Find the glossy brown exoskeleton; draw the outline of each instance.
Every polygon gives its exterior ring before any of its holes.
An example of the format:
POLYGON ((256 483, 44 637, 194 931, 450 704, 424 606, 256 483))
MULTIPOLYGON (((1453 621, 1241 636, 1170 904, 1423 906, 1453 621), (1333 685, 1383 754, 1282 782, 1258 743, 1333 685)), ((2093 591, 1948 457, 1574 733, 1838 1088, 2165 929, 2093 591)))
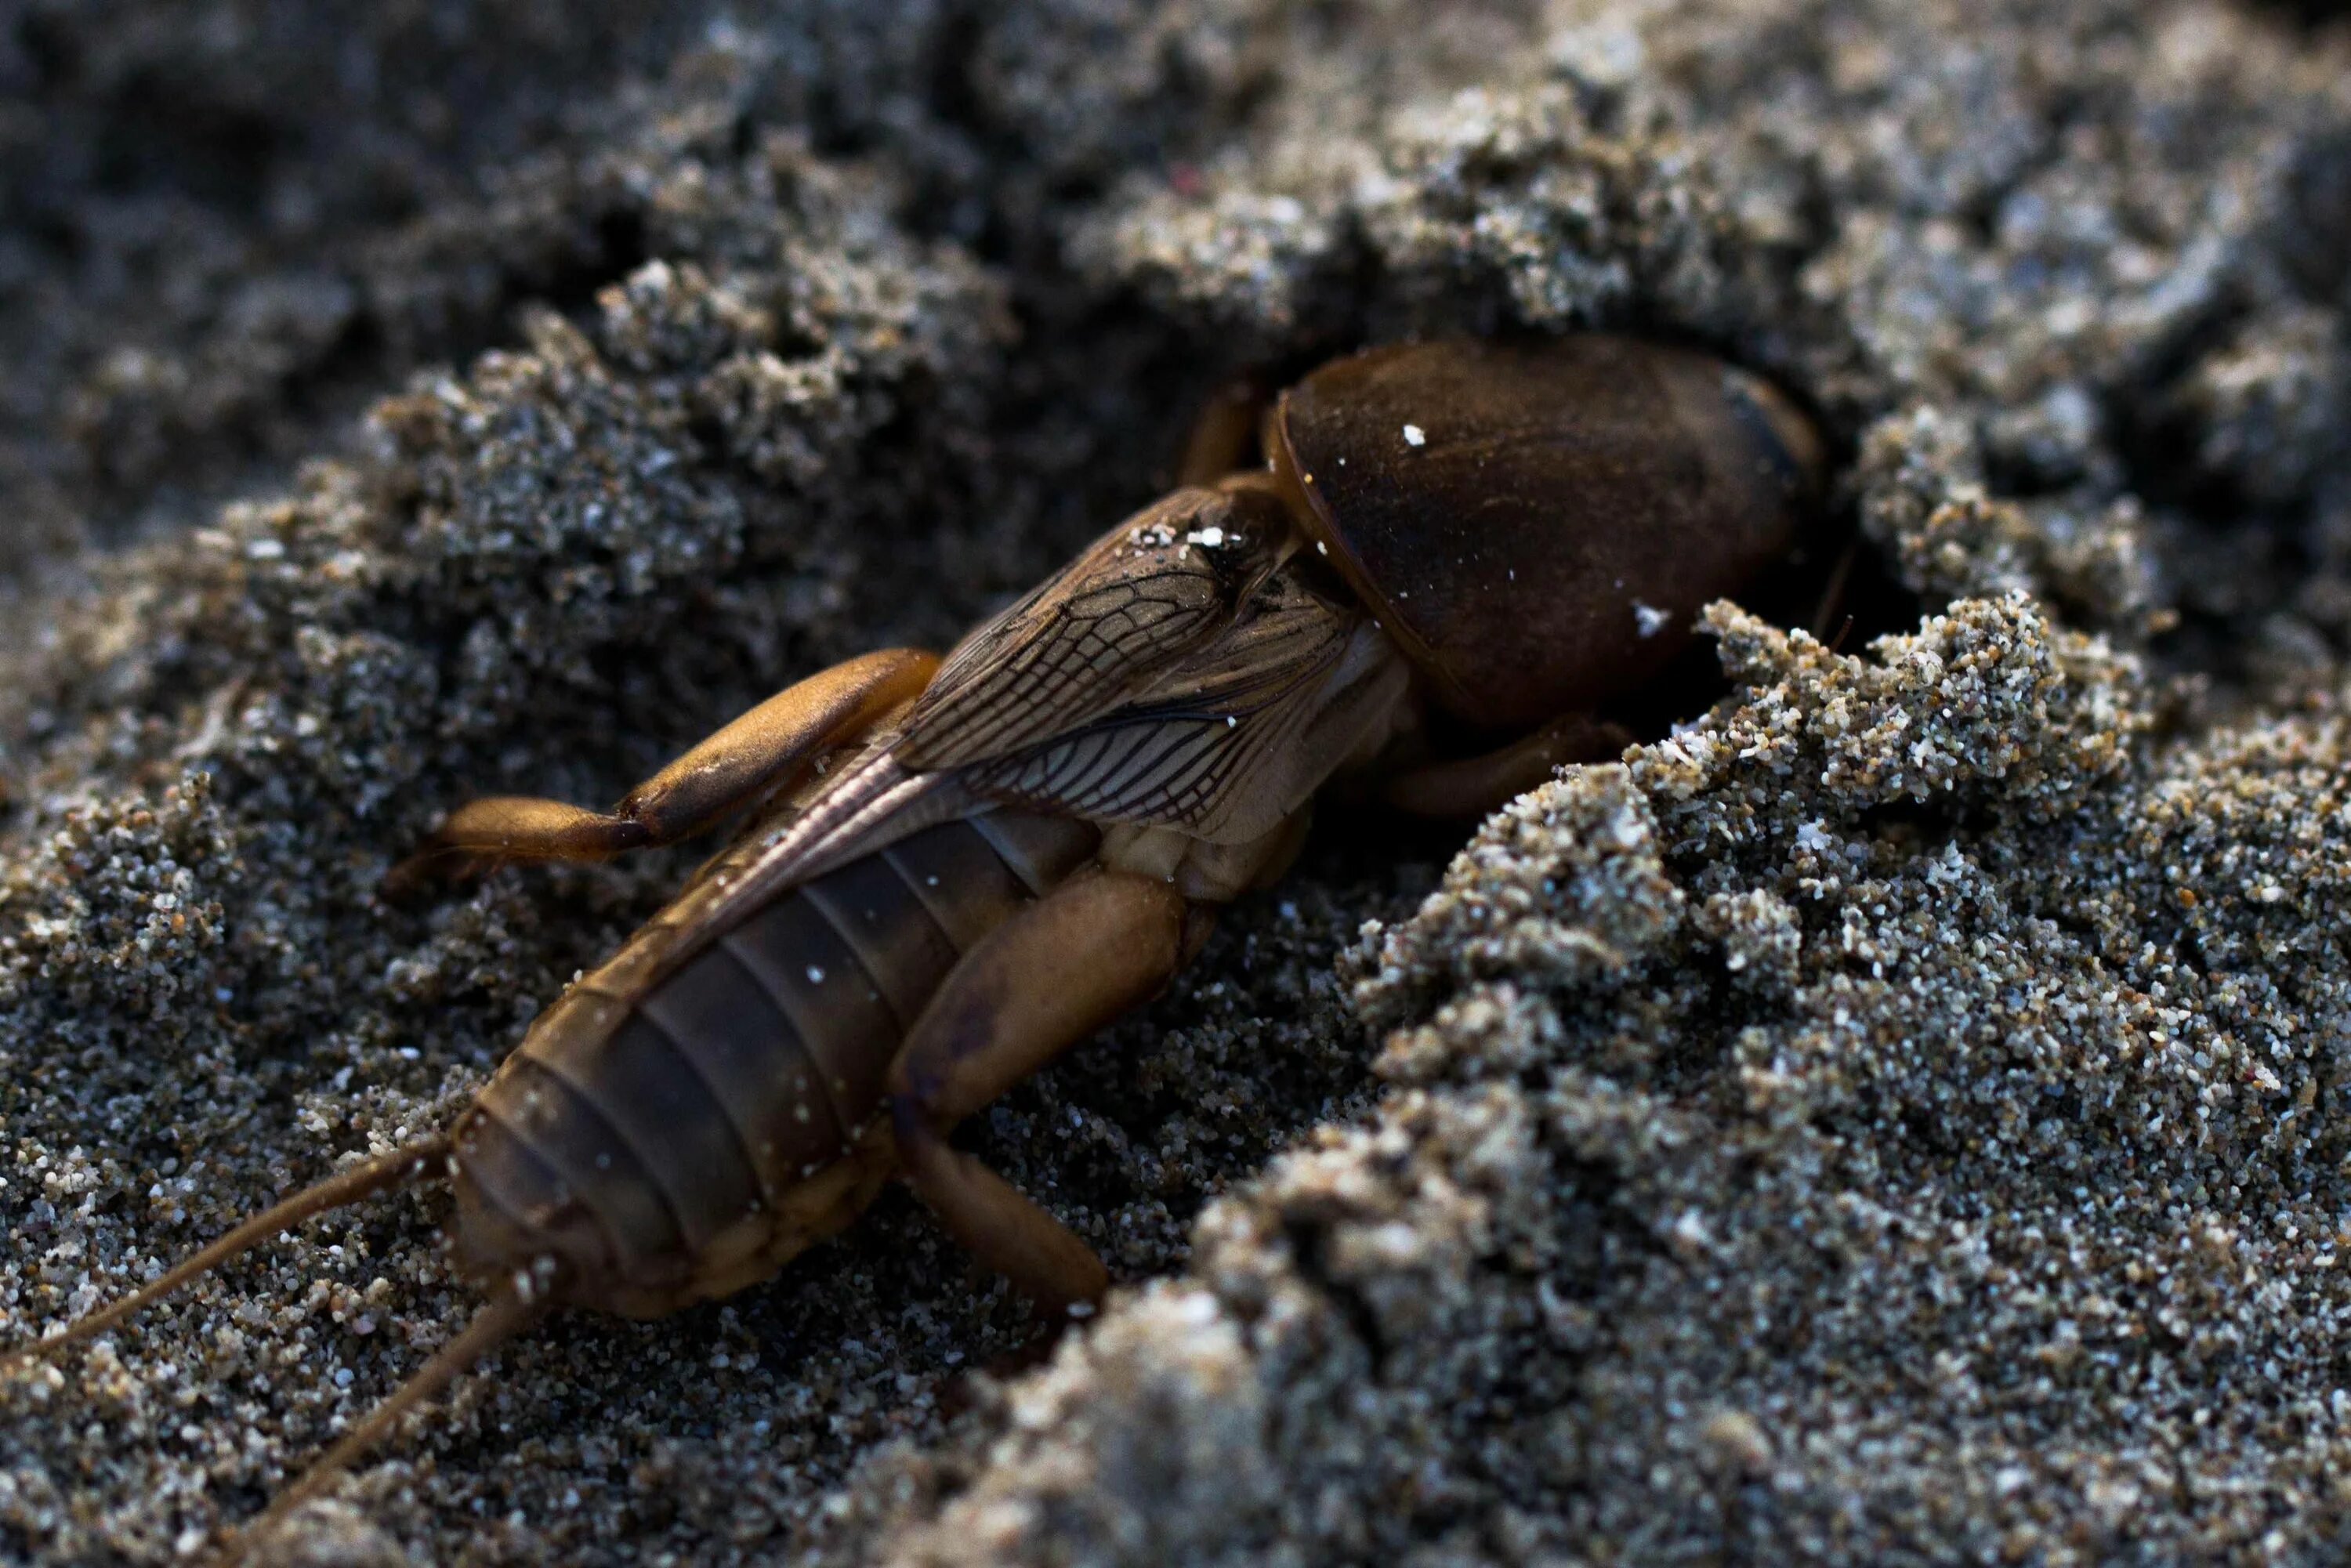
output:
POLYGON ((723 728, 603 814, 543 800, 485 799, 460 809, 397 877, 472 862, 599 857, 686 837, 747 810, 750 824, 616 956, 557 998, 448 1134, 364 1162, 256 1218, 152 1284, 36 1349, 87 1339, 177 1283, 313 1213, 427 1174, 451 1180, 458 1259, 491 1296, 476 1322, 277 1499, 273 1516, 304 1498, 486 1348, 560 1303, 651 1317, 744 1287, 850 1222, 889 1178, 907 1180, 956 1238, 1042 1304, 1090 1302, 1109 1282, 1101 1262, 1062 1225, 946 1139, 956 1122, 1165 984, 1201 944, 1215 909, 1287 867, 1326 783, 1368 773, 1407 808, 1462 811, 1493 805, 1593 747, 1592 709, 1642 685, 1687 641, 1694 613, 1787 554, 1819 483, 1822 448, 1807 420, 1767 383, 1698 352, 1591 334, 1532 345, 1451 340, 1378 349, 1326 365, 1281 395, 1263 420, 1264 466, 1181 488, 1106 533, 1065 569, 938 659, 904 649, 866 656, 805 680, 723 728), (1431 718, 1452 733, 1487 731, 1501 747, 1464 761, 1434 756, 1431 718))

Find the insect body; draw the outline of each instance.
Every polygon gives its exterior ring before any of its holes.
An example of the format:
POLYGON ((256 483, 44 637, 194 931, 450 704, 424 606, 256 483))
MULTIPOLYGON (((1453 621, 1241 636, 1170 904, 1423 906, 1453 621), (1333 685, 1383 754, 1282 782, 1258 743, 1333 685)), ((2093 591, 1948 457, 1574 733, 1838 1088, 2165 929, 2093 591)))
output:
POLYGON ((449 1133, 348 1171, 255 1218, 141 1291, 35 1349, 85 1340, 183 1281, 315 1212, 428 1174, 451 1180, 456 1257, 491 1297, 480 1317, 271 1505, 290 1510, 490 1345, 562 1303, 651 1317, 754 1283, 852 1219, 889 1178, 906 1179, 956 1239, 1045 1306, 1091 1301, 1108 1283, 1100 1260, 1061 1225, 946 1139, 956 1122, 1165 984, 1197 949, 1215 909, 1287 867, 1324 784, 1370 771, 1407 808, 1462 811, 1497 803, 1592 745, 1591 709, 1646 681, 1686 640, 1693 612, 1787 552, 1820 477, 1821 445, 1800 413, 1761 381, 1697 353, 1594 334, 1533 347, 1452 341, 1378 349, 1324 367, 1280 397, 1263 422, 1264 466, 1181 488, 1103 536, 1068 567, 938 660, 909 650, 866 655, 799 684, 723 728, 604 814, 534 799, 480 800, 457 810, 397 878, 465 862, 600 857, 688 836, 747 810, 751 824, 613 957, 557 998, 449 1133), (1465 762, 1433 758, 1431 718, 1507 738, 1465 762))

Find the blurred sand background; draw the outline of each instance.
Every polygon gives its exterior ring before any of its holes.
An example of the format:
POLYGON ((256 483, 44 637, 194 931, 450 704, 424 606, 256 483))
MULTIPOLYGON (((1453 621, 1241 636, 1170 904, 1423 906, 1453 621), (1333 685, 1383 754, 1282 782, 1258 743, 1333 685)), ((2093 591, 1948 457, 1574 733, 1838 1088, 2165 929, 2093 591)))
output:
MULTIPOLYGON (((1608 326, 1696 339, 1774 376, 1818 410, 1839 447, 1838 517, 1868 543, 1861 632, 1835 652, 1727 608, 1713 620, 1729 684, 1678 732, 1527 797, 1476 833, 1342 818, 1279 893, 1244 904, 1172 994, 974 1124, 974 1145, 1094 1241, 1134 1289, 1027 1377, 973 1376, 1025 1338, 1025 1312, 900 1197, 775 1283, 650 1326, 570 1315, 510 1347, 306 1518, 287 1548, 310 1563, 2332 1562, 2351 1545, 2351 24, 2327 5, 1925 0, 705 0, 567 7, 544 0, 19 0, 0 9, 0 1300, 8 1343, 105 1301, 277 1193, 448 1118, 559 985, 654 908, 693 854, 523 873, 399 909, 376 897, 382 870, 451 803, 490 789, 605 801, 757 696, 868 646, 946 642, 1165 485, 1192 411, 1221 381, 1410 333, 1608 326)), ((75 1357, 0 1385, 0 1561, 170 1563, 242 1517, 465 1318, 428 1194, 317 1222, 75 1357)))

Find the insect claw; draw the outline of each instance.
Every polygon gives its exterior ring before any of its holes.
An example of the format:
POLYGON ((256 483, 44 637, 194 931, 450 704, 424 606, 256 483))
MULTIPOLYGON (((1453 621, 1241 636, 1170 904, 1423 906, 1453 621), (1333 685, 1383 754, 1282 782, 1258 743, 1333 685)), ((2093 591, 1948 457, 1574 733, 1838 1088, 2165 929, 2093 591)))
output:
POLYGON ((434 846, 415 852, 392 866, 386 873, 380 887, 384 897, 397 902, 423 893, 444 882, 462 879, 471 874, 475 857, 455 846, 434 846))

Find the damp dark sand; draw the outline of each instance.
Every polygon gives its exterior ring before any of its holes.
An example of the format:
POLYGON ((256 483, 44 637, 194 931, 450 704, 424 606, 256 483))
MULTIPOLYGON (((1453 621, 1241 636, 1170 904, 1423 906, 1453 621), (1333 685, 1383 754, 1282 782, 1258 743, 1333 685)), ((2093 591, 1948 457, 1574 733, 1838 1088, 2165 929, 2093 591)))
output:
MULTIPOLYGON (((1818 408, 1840 447, 1840 516, 1867 539, 1856 633, 1835 652, 1726 606, 1711 619, 1729 684, 1678 732, 1534 793, 1468 836, 1343 815, 1281 892, 1244 904, 1172 994, 980 1119, 974 1144, 1096 1242, 1131 1288, 1039 1372, 973 1375, 1024 1341, 1024 1312, 899 1197, 775 1283, 650 1326, 569 1316, 510 1346, 302 1521, 286 1547, 315 1563, 1329 1563, 2333 1560, 2351 1534, 2348 677, 2351 614, 2351 36, 2325 5, 1705 0, 1428 7, 1378 1, 708 5, 35 4, 0 16, 0 1337, 13 1343, 110 1297, 277 1193, 447 1120, 543 1002, 656 904, 691 857, 527 873, 390 908, 377 880, 443 808, 485 789, 607 800, 757 695, 870 645, 944 642, 1162 485, 1189 413, 1221 380, 1406 333, 1611 326, 1696 338, 1771 373, 1818 408)), ((80 1354, 0 1385, 0 1559, 172 1562, 266 1497, 465 1319, 427 1195, 314 1223, 80 1354)))

